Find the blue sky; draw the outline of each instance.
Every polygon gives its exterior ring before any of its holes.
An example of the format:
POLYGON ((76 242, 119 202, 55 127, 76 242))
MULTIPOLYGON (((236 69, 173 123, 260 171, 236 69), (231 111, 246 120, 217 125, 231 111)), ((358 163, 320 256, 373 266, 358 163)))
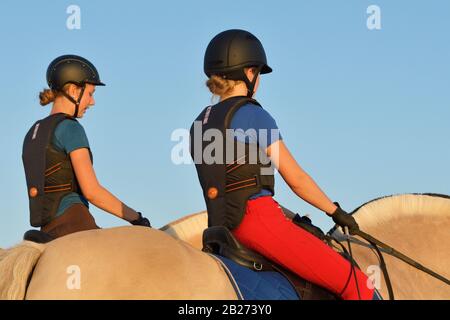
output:
MULTIPOLYGON (((171 149, 177 144, 169 139, 173 130, 188 128, 195 117, 211 100, 202 70, 204 49, 214 35, 226 29, 241 28, 253 33, 263 42, 273 74, 263 75, 257 98, 277 121, 285 141, 300 164, 316 181, 330 198, 339 202, 347 212, 376 197, 398 193, 431 192, 450 194, 450 150, 448 140, 450 136, 450 45, 448 36, 450 28, 450 2, 436 0, 432 2, 343 0, 337 1, 247 1, 243 2, 179 1, 17 1, 2 0, 0 4, 1 73, 0 84, 3 118, 0 127, 0 247, 8 247, 20 241, 22 235, 29 227, 28 199, 21 157, 24 134, 35 121, 48 115, 50 108, 38 105, 37 93, 46 86, 45 71, 50 61, 59 55, 71 53, 84 56, 96 65, 106 86, 96 89, 96 104, 81 121, 88 135, 95 161, 95 168, 100 182, 128 205, 143 212, 157 228, 182 216, 205 209, 194 165, 174 165, 171 161, 171 149), (366 8, 373 3, 381 8, 381 30, 368 30, 366 8), (66 26, 68 5, 77 4, 81 10, 81 30, 69 30, 66 26)), ((276 199, 291 210, 311 214, 314 222, 326 231, 332 226, 331 219, 295 196, 277 175, 276 199)), ((128 223, 92 207, 97 223, 105 228, 128 223)))

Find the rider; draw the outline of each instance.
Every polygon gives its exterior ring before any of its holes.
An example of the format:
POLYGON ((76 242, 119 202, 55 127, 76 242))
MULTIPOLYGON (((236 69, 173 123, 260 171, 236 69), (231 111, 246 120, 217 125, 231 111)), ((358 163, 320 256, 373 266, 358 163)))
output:
POLYGON ((267 65, 265 52, 261 43, 255 36, 245 30, 227 30, 215 36, 208 45, 204 59, 204 71, 208 78, 206 85, 213 94, 220 97, 219 103, 204 109, 191 126, 191 154, 194 160, 208 211, 208 226, 222 225, 229 228, 237 239, 243 244, 308 280, 329 290, 344 299, 373 299, 373 290, 367 287, 367 276, 320 240, 296 225, 284 215, 282 209, 272 197, 274 193, 273 164, 296 195, 331 216, 335 223, 348 228, 351 232, 359 229, 353 217, 341 209, 326 196, 312 179, 297 163, 290 153, 278 132, 277 124, 271 116, 253 97, 258 88, 261 74, 269 73, 273 70, 267 65), (226 137, 220 146, 214 139, 215 147, 223 147, 222 152, 211 152, 211 137, 204 134, 210 128, 226 137), (214 154, 215 161, 203 159, 209 153, 214 154), (252 153, 255 145, 261 151, 252 153), (229 129, 233 129, 231 138, 229 129), (238 150, 246 150, 239 154, 238 150))
POLYGON ((85 58, 74 55, 63 55, 51 62, 47 70, 47 82, 50 89, 44 89, 39 95, 41 106, 54 103, 49 116, 36 122, 30 129, 24 140, 22 157, 27 181, 30 210, 30 223, 55 238, 79 231, 99 228, 88 209, 90 203, 135 225, 150 226, 149 220, 123 203, 100 184, 97 179, 93 167, 93 159, 87 137, 82 126, 76 119, 83 117, 87 109, 93 106, 95 102, 93 97, 96 86, 104 86, 94 65, 85 58))

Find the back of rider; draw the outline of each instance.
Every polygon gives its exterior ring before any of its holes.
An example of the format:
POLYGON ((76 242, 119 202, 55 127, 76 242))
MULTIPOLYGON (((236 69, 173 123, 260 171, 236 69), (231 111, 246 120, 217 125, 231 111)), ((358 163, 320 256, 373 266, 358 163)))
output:
MULTIPOLYGON (((69 154, 73 151, 82 148, 90 149, 90 147, 88 139, 84 129, 79 122, 67 119, 58 124, 55 129, 52 142, 55 148, 60 151, 69 154)), ((82 204, 88 208, 89 208, 89 204, 85 197, 81 194, 73 192, 64 197, 61 201, 56 214, 56 217, 63 215, 68 208, 75 204, 82 204)))
MULTIPOLYGON (((367 276, 359 270, 356 271, 357 282, 351 274, 351 264, 317 238, 291 222, 283 213, 279 205, 272 197, 272 193, 268 190, 262 190, 261 192, 252 196, 247 203, 246 211, 240 225, 231 232, 246 247, 257 252, 306 279, 346 299, 372 299, 374 290, 367 288, 367 276), (359 295, 357 287, 356 282, 358 283, 359 295)), ((236 139, 242 142, 259 143, 260 148, 264 148, 281 139, 276 122, 266 110, 251 104, 247 104, 236 111, 229 126, 237 131, 236 139), (247 131, 251 134, 243 134, 249 129, 255 129, 247 131), (252 132, 260 133, 255 136, 252 132)))
MULTIPOLYGON (((57 238, 75 232, 99 228, 96 224, 93 216, 89 211, 89 204, 86 198, 80 193, 72 192, 62 198, 58 208, 54 219, 47 224, 41 227, 41 231, 45 232, 54 238, 57 238)), ((67 154, 78 149, 83 148, 91 149, 84 129, 79 122, 67 119, 59 123, 55 129, 52 141, 53 146, 58 150, 67 154)))

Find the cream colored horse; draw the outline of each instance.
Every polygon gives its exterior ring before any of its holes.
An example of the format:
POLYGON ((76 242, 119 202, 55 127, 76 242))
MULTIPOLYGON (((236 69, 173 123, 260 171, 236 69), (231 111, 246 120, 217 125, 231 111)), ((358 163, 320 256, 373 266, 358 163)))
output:
MULTIPOLYGON (((221 266, 215 259, 180 240, 175 239, 163 231, 142 227, 129 226, 109 229, 93 230, 75 233, 55 240, 44 247, 37 263, 25 296, 26 299, 236 299, 237 297, 231 284, 221 266)), ((30 265, 28 260, 32 255, 33 261, 37 254, 36 249, 28 243, 24 243, 15 250, 27 253, 30 257, 0 269, 0 274, 7 274, 9 279, 14 279, 19 265, 30 265)), ((9 282, 10 289, 1 288, 8 283, 2 283, 0 287, 1 298, 8 299, 23 298, 23 290, 12 289, 18 282, 9 282)), ((18 281, 23 281, 23 275, 18 281)))
MULTIPOLYGON (((216 259, 201 251, 201 235, 207 224, 206 212, 202 212, 178 220, 158 230, 134 226, 79 232, 53 241, 46 245, 40 245, 24 241, 16 247, 6 250, 0 250, 0 299, 215 299, 237 299, 236 295, 227 275, 216 259), (29 286, 26 279, 32 274, 29 286)), ((450 269, 448 234, 450 223, 450 199, 420 195, 401 195, 377 200, 365 205, 354 214, 362 229, 447 277, 450 269)), ((448 288, 393 259, 386 258, 397 298, 426 299, 450 299, 448 288)), ((355 243, 353 247, 354 255, 364 271, 374 262, 369 249, 357 248, 355 243)))

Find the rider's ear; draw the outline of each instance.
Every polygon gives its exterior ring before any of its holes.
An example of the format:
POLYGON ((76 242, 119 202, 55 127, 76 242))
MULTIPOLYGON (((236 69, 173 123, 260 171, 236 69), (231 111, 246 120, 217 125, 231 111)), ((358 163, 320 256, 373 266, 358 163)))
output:
POLYGON ((73 97, 77 95, 78 93, 78 87, 74 84, 70 83, 70 85, 69 83, 66 89, 67 94, 68 94, 73 97))
POLYGON ((245 68, 244 71, 246 75, 250 82, 251 81, 252 81, 254 77, 256 72, 256 68, 252 67, 248 68, 245 68))

